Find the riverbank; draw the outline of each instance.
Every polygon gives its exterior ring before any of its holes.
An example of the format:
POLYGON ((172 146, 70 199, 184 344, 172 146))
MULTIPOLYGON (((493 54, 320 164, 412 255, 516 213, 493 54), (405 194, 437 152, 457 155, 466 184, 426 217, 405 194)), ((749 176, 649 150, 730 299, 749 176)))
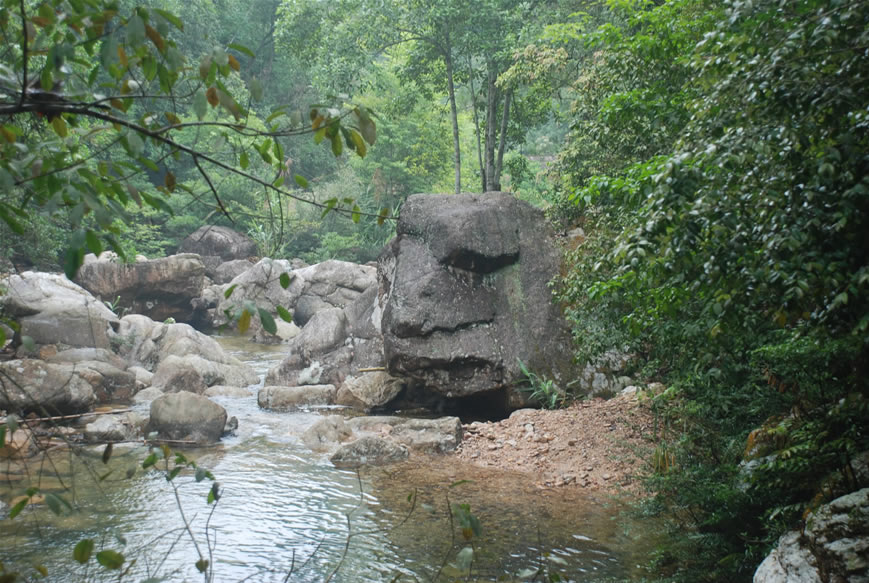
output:
POLYGON ((608 400, 600 399, 578 401, 563 409, 553 410, 539 410, 525 409, 514 412, 509 418, 496 422, 475 422, 464 426, 464 439, 456 454, 460 459, 480 466, 525 472, 530 475, 538 488, 571 488, 588 490, 615 496, 638 496, 644 492, 640 478, 650 471, 655 441, 655 419, 647 401, 634 393, 620 395, 608 400))

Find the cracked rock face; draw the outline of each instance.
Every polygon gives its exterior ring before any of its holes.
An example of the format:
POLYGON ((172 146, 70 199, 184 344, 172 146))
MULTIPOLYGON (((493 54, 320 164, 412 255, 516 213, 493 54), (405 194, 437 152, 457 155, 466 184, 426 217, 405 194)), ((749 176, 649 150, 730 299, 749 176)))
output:
POLYGON ((560 309, 553 300, 549 283, 558 273, 560 257, 541 212, 506 193, 492 193, 477 195, 414 195, 403 206, 396 237, 385 249, 379 260, 379 301, 383 311, 382 328, 387 368, 391 374, 416 379, 428 389, 447 397, 464 397, 493 390, 510 390, 523 378, 518 361, 533 371, 562 385, 571 378, 571 339, 560 309))

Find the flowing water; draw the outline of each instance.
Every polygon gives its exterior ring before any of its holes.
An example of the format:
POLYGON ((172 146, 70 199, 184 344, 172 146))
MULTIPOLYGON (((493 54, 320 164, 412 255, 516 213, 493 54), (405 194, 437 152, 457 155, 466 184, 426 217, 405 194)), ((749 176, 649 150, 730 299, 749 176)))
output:
MULTIPOLYGON (((118 580, 118 570, 110 577, 93 561, 81 566, 72 559, 72 549, 81 538, 93 538, 98 549, 115 549, 128 557, 121 572, 136 561, 123 581, 141 581, 156 575, 167 581, 203 581, 194 564, 202 554, 214 565, 215 581, 451 581, 468 576, 465 547, 473 548, 470 579, 475 581, 522 580, 542 564, 576 582, 629 579, 635 572, 635 543, 614 503, 572 491, 540 491, 528 477, 461 464, 451 457, 419 459, 403 464, 354 472, 335 469, 324 455, 311 453, 300 441, 301 433, 322 414, 340 414, 334 410, 281 413, 260 410, 254 397, 216 399, 240 421, 236 436, 225 438, 219 447, 183 452, 201 466, 210 469, 221 486, 222 495, 216 506, 205 503, 211 481, 195 482, 192 472, 181 473, 171 485, 160 471, 140 469, 148 450, 142 447, 117 448, 107 466, 100 461, 101 447, 73 454, 62 447, 42 458, 42 491, 64 492, 74 509, 56 517, 44 504, 32 505, 13 520, 0 520, 0 560, 29 576, 37 576, 32 566, 43 565, 48 571, 47 581, 118 580), (467 504, 482 526, 481 534, 466 542, 449 509, 453 504, 467 504)), ((281 359, 281 348, 256 346, 236 338, 221 338, 225 348, 263 373, 281 359)), ((35 467, 27 479, 8 473, 0 476, 0 499, 7 503, 28 484, 38 480, 35 467)))

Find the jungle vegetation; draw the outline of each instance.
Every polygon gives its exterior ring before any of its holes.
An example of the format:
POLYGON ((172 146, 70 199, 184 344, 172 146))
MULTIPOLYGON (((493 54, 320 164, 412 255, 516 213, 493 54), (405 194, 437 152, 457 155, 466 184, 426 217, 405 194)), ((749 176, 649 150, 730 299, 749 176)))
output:
POLYGON ((634 355, 639 377, 668 387, 651 400, 665 429, 646 481, 652 496, 644 508, 669 522, 673 533, 650 560, 651 581, 746 581, 782 532, 798 526, 811 508, 861 486, 854 461, 869 448, 866 364, 869 360, 869 92, 869 3, 864 0, 447 0, 435 3, 418 0, 209 0, 184 4, 176 0, 3 0, 0 10, 0 253, 15 264, 75 270, 85 252, 113 248, 126 257, 164 255, 202 223, 226 224, 253 236, 263 255, 365 261, 376 257, 405 198, 412 193, 506 190, 545 209, 558 230, 582 227, 586 239, 569 254, 566 273, 557 287, 575 330, 577 359, 588 362, 613 349, 634 355))

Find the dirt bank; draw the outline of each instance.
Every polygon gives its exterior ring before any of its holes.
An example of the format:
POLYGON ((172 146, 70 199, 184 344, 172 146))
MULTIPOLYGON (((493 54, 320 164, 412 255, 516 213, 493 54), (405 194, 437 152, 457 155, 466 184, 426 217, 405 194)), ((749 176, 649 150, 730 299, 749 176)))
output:
POLYGON ((475 422, 464 426, 464 439, 457 453, 459 458, 477 465, 525 472, 531 475, 539 488, 581 488, 615 495, 624 494, 636 495, 642 493, 642 486, 638 478, 649 471, 654 445, 655 418, 645 401, 630 393, 607 400, 597 399, 576 402, 567 408, 558 410, 539 410, 525 409, 514 412, 509 418, 498 422, 475 422))

